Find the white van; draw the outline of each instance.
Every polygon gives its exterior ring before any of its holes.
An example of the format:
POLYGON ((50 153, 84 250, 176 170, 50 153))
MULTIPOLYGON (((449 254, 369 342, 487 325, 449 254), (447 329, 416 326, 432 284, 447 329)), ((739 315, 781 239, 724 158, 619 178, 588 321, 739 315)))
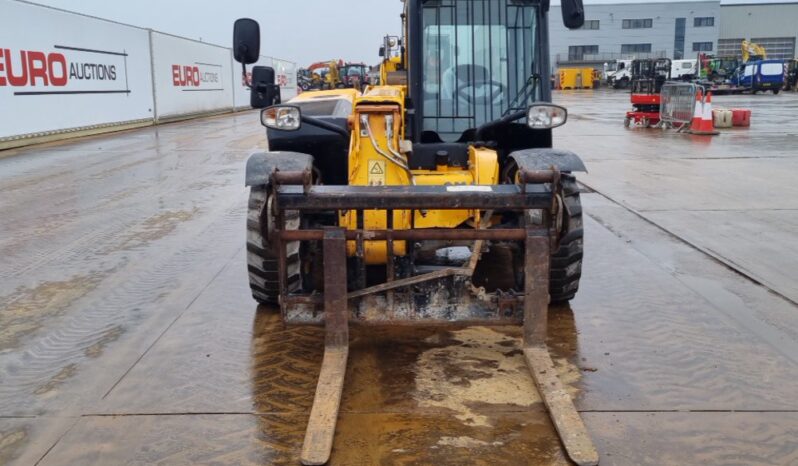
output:
POLYGON ((681 59, 672 61, 671 76, 671 80, 691 80, 697 76, 697 59, 681 59))

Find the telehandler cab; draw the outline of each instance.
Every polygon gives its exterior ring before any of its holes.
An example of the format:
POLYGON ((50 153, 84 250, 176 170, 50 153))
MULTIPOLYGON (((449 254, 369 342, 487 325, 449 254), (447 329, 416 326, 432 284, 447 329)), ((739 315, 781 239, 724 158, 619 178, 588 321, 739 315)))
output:
MULTIPOLYGON (((251 187, 247 228, 248 269, 253 297, 262 304, 278 304, 286 324, 312 324, 325 326, 325 351, 300 462, 315 466, 329 461, 347 361, 349 324, 379 325, 465 322, 483 325, 523 325, 525 358, 569 458, 581 465, 598 464, 598 454, 571 399, 558 378, 546 344, 548 304, 572 300, 578 288, 582 257, 582 208, 574 173, 586 170, 580 158, 569 151, 552 149, 552 130, 566 123, 567 110, 551 103, 548 27, 549 0, 404 0, 403 37, 385 44, 381 84, 359 92, 353 89, 307 92, 283 105, 270 69, 252 69, 252 107, 261 108, 261 122, 266 128, 270 152, 251 155, 246 168, 246 184, 251 187), (400 47, 400 54, 388 53, 390 47, 400 47), (455 248, 468 254, 447 254, 455 248), (496 262, 505 264, 496 276, 496 262)), ((234 28, 234 55, 244 68, 258 60, 260 40, 257 22, 240 18, 234 28)), ((563 21, 568 28, 580 28, 585 19, 581 0, 562 0, 563 21)))

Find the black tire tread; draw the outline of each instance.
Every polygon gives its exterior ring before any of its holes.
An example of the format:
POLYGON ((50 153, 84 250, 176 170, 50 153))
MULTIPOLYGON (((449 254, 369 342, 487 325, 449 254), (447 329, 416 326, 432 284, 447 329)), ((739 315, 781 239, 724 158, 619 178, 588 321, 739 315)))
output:
MULTIPOLYGON (((279 281, 278 256, 275 246, 269 242, 265 232, 267 227, 265 223, 268 213, 266 209, 268 192, 265 186, 256 186, 251 188, 248 206, 247 229, 247 266, 252 296, 259 304, 277 305, 279 298, 279 281)), ((287 283, 289 292, 298 289, 301 283, 300 270, 300 257, 297 243, 289 243, 286 265, 288 270, 287 283)), ((299 216, 297 212, 286 212, 286 219, 287 227, 298 226, 299 216)))
POLYGON ((552 303, 564 303, 573 299, 578 291, 583 258, 583 243, 582 210, 579 188, 575 178, 571 175, 563 174, 562 179, 564 203, 566 208, 564 214, 565 233, 562 238, 558 250, 551 256, 550 281, 550 295, 552 303))

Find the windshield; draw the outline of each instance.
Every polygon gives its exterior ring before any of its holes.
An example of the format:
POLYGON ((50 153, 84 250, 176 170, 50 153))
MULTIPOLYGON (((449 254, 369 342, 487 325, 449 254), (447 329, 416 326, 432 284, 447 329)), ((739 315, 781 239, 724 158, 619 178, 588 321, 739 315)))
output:
POLYGON ((536 7, 522 0, 429 0, 423 4, 423 88, 424 92, 423 111, 423 130, 436 132, 443 141, 457 141, 463 132, 499 118, 513 109, 523 109, 538 98, 539 86, 536 80, 530 79, 535 66, 536 34, 536 7))

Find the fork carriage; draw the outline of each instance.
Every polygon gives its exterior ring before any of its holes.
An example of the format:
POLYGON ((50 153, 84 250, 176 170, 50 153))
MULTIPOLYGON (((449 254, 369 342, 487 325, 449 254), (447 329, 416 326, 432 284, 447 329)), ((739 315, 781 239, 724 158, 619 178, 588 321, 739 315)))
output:
POLYGON ((325 325, 325 353, 301 457, 303 465, 324 464, 329 459, 344 380, 348 350, 349 324, 426 324, 460 322, 483 325, 523 325, 523 351, 530 370, 569 456, 578 464, 597 464, 598 456, 571 399, 559 381, 546 345, 550 258, 561 237, 557 219, 561 217, 563 205, 559 169, 519 171, 516 185, 504 185, 460 187, 453 196, 451 186, 313 186, 310 171, 285 172, 275 171, 271 177, 270 188, 275 227, 270 234, 278 249, 281 312, 286 324, 325 325), (461 266, 441 267, 429 272, 395 277, 394 243, 406 240, 410 245, 424 241, 472 241, 471 256, 461 266), (488 292, 471 282, 483 248, 490 241, 515 242, 523 248, 523 289, 488 292), (488 222, 480 222, 475 228, 393 229, 390 220, 396 210, 444 210, 467 209, 486 213, 486 218, 498 212, 516 212, 522 220, 517 227, 487 228, 488 222), (323 280, 322 291, 307 293, 289 290, 287 279, 287 244, 298 241, 321 243, 323 280), (347 243, 354 242, 356 255, 362 253, 365 241, 385 241, 389 252, 384 282, 352 290, 347 279, 349 264, 347 243), (350 230, 336 226, 286 229, 287 212, 309 214, 313 212, 352 211, 361 219, 364 211, 386 211, 388 228, 375 230, 361 228, 350 230), (410 295, 395 299, 401 292, 410 295))

